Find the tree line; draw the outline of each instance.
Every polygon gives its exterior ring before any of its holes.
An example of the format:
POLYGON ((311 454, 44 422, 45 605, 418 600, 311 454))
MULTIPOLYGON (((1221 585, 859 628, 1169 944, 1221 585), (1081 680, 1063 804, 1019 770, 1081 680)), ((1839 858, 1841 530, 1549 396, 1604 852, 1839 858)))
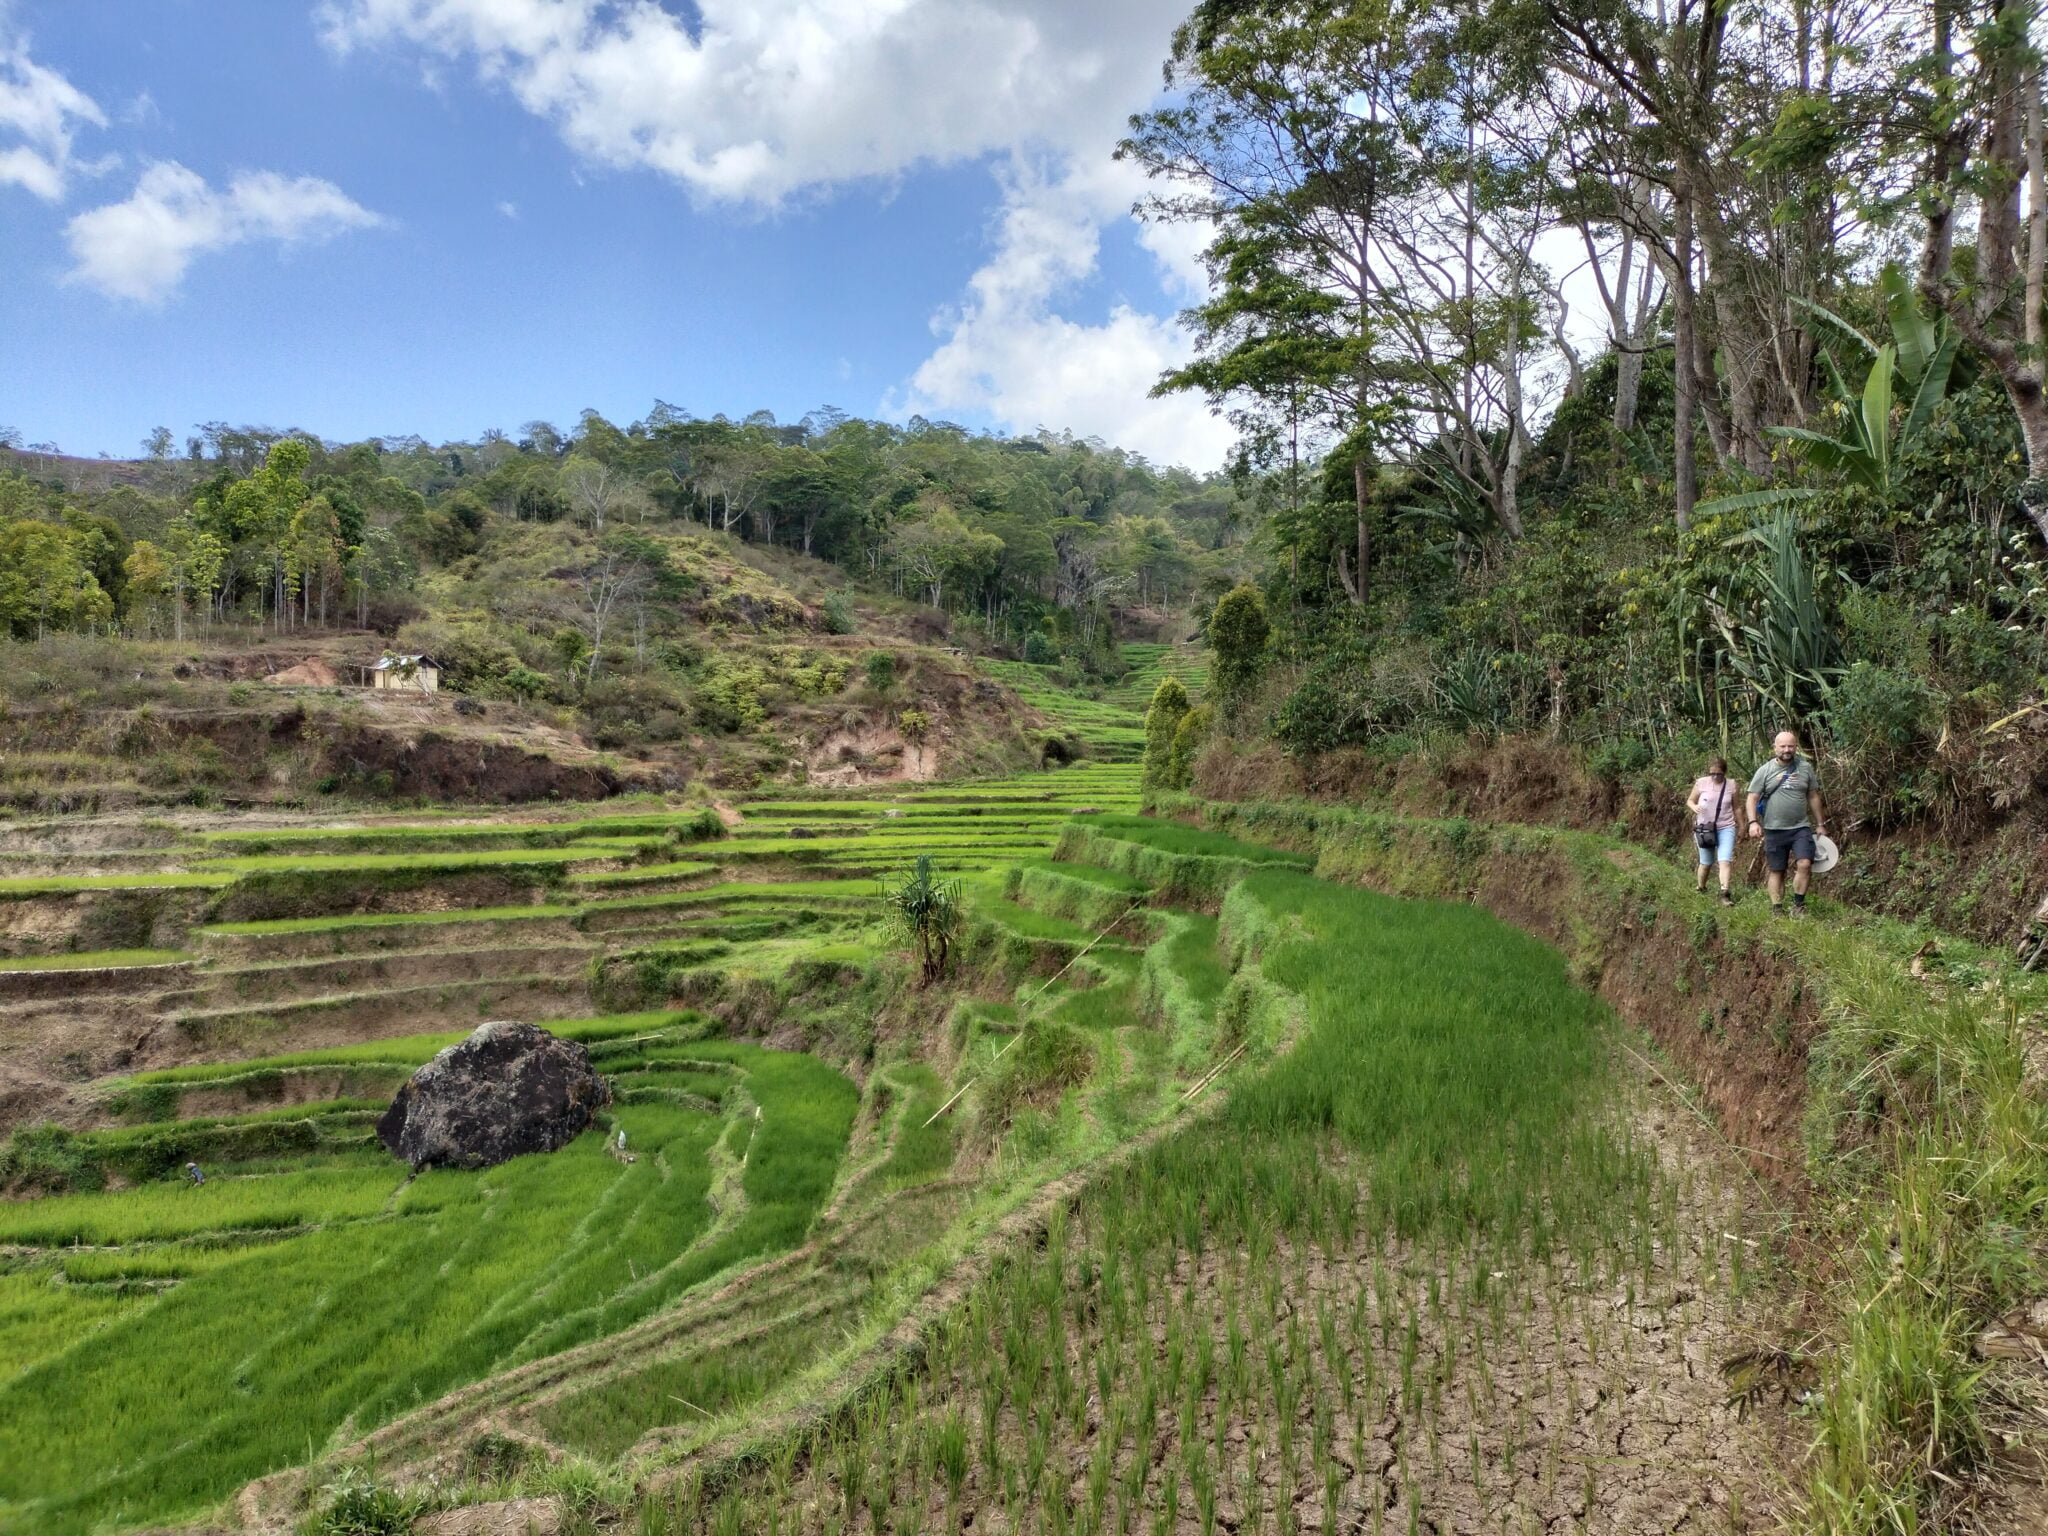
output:
POLYGON ((1153 178, 1146 216, 1205 228, 1210 294, 1188 312, 1198 350, 1159 390, 1199 392, 1232 416, 1256 484, 1261 585, 1276 625, 1270 699, 1248 715, 1297 751, 1407 743, 1428 730, 1530 730, 1581 741, 1623 772, 1639 753, 1698 749, 1794 723, 1865 759, 1886 815, 1906 815, 1986 789, 1953 752, 2038 694, 2048 663, 2042 558, 2048 534, 2048 407, 2042 383, 2048 219, 2037 5, 1930 0, 1450 0, 1206 0, 1174 36, 1168 105, 1135 118, 1119 153, 1153 178))
POLYGON ((540 420, 466 441, 430 444, 416 436, 331 444, 306 433, 203 424, 177 456, 168 428, 150 434, 135 482, 87 492, 19 452, 0 453, 0 617, 16 635, 115 626, 182 637, 188 622, 294 628, 378 622, 434 571, 492 555, 495 533, 548 524, 583 535, 577 566, 558 575, 595 591, 595 610, 651 577, 641 533, 694 525, 749 543, 834 561, 870 585, 946 611, 1017 647, 1038 636, 1040 656, 1064 634, 1092 655, 1107 641, 1112 606, 1179 607, 1221 565, 1246 532, 1247 505, 1228 478, 1157 467, 1132 454, 1069 436, 994 437, 916 418, 904 427, 821 409, 791 424, 760 411, 742 419, 696 418, 659 401, 646 417, 622 427, 589 410, 570 431, 540 420))

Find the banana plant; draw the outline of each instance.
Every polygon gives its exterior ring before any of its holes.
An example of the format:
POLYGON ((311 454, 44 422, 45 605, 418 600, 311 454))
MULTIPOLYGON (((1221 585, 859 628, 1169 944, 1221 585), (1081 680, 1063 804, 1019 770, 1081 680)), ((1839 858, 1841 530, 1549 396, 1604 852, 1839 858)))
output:
MULTIPOLYGON (((1860 388, 1851 388, 1831 352, 1822 348, 1821 359, 1842 426, 1834 435, 1807 428, 1783 426, 1768 428, 1771 435, 1792 443, 1813 466, 1878 493, 1890 491, 1899 455, 1916 439, 1967 365, 1960 356, 1962 339, 1947 318, 1929 320, 1896 265, 1886 267, 1880 281, 1895 341, 1880 345, 1834 312, 1811 302, 1804 306, 1859 345, 1869 360, 1860 388), (1902 418, 1894 418, 1899 399, 1908 401, 1902 418)), ((1717 498, 1699 505, 1699 512, 1711 513, 1789 505, 1821 494, 1813 487, 1780 487, 1717 498)))

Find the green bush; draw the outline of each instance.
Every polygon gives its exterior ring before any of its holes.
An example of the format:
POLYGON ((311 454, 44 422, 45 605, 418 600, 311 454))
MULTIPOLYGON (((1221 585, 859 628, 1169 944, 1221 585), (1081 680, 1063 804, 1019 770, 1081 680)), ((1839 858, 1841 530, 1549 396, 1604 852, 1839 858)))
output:
POLYGON ((1211 675, 1225 718, 1233 717, 1251 693, 1264 670, 1271 628, 1262 596, 1255 587, 1240 584, 1219 601, 1208 625, 1208 638, 1215 656, 1211 675))
POLYGON ((864 663, 864 675, 868 687, 878 694, 886 694, 893 688, 896 678, 896 662, 893 654, 885 651, 876 651, 869 654, 864 663))
POLYGON ((857 626, 857 618, 851 602, 844 593, 836 592, 827 596, 821 606, 822 623, 826 632, 835 635, 849 635, 855 633, 857 626))
POLYGON ((1587 753, 1587 768, 1595 778, 1611 784, 1618 784, 1648 769, 1653 759, 1653 749, 1648 741, 1638 737, 1618 737, 1599 742, 1587 753))
POLYGON ((1061 652, 1057 643, 1048 635, 1041 631, 1034 631, 1026 637, 1022 649, 1022 658, 1025 662, 1038 665, 1056 665, 1061 659, 1061 652))
POLYGON ((1194 760, 1213 729, 1214 713, 1213 707, 1205 703, 1189 711, 1181 720, 1175 732, 1163 787, 1184 791, 1192 784, 1194 760))
POLYGON ((1190 705, 1186 689, 1176 677, 1163 678, 1156 688, 1145 716, 1145 744, 1142 763, 1142 782, 1147 787, 1172 787, 1168 783, 1174 736, 1190 705))
POLYGON ((0 1146, 0 1191, 47 1194, 103 1188, 106 1176, 98 1158, 73 1132, 55 1125, 21 1127, 0 1146))
POLYGON ((1845 672, 1828 697, 1827 723, 1846 782, 1843 789, 1865 818, 1882 823, 1895 821, 1913 813, 1926 802, 1939 774, 1934 765, 1935 742, 1941 727, 1943 701, 1937 689, 1920 674, 1859 660, 1845 672))
POLYGON ((306 1536, 404 1536, 422 1510, 422 1502, 377 1482, 359 1469, 349 1468, 326 1492, 325 1506, 305 1524, 306 1536))
POLYGON ((1290 695, 1281 704, 1274 717, 1271 734, 1293 755, 1304 756, 1363 743, 1368 739, 1377 713, 1370 685, 1369 658, 1360 646, 1352 645, 1322 654, 1290 695))
POLYGON ((689 705, 671 679, 658 672, 630 673, 604 673, 587 683, 580 706, 596 745, 606 749, 677 741, 685 734, 689 705))
POLYGON ((761 696, 768 682, 763 667, 755 660, 721 652, 708 655, 699 674, 699 685, 694 704, 694 715, 699 724, 719 732, 736 733, 750 730, 767 720, 767 710, 761 696))
POLYGON ((1054 1097, 1067 1088, 1085 1081, 1094 1068, 1095 1047, 1083 1030, 1058 1019, 1047 1018, 1030 1023, 984 1086, 981 1099, 985 1123, 992 1128, 1007 1125, 1023 1108, 1037 1100, 1054 1097))

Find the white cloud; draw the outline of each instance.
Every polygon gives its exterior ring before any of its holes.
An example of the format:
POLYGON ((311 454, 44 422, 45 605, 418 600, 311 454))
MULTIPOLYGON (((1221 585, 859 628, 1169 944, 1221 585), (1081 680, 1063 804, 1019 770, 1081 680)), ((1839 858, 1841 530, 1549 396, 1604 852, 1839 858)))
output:
MULTIPOLYGON (((971 278, 965 303, 934 321, 940 344, 913 375, 906 395, 889 403, 895 411, 931 414, 979 410, 1012 430, 1067 427, 1143 454, 1156 461, 1214 469, 1228 453, 1233 431, 1194 396, 1149 397, 1160 373, 1187 360, 1191 340, 1175 321, 1118 303, 1102 324, 1080 324, 1057 313, 1058 302, 1096 270, 1101 228, 1130 205, 1131 173, 1107 161, 1086 161, 1043 175, 1013 169, 1004 182, 1004 205, 990 258, 971 278)), ((1162 284, 1179 286, 1176 247, 1153 248, 1163 270, 1162 284)))
POLYGON ((496 205, 497 211, 504 217, 511 220, 517 220, 520 215, 520 211, 516 203, 509 200, 501 200, 496 205))
MULTIPOLYGON (((603 166, 655 170, 704 200, 769 208, 804 192, 899 176, 921 166, 997 159, 1004 198, 992 253, 958 306, 934 323, 941 341, 893 406, 946 411, 980 410, 1012 428, 1063 427, 1104 437, 1165 461, 1217 464, 1231 436, 1197 401, 1146 398, 1159 371, 1186 357, 1186 340, 1172 320, 1122 304, 1099 326, 1064 319, 1056 306, 1095 273, 1101 232, 1124 221, 1141 184, 1135 172, 1108 159, 1127 115, 1157 94, 1161 61, 1188 0, 697 0, 694 25, 652 0, 322 0, 318 10, 324 39, 338 52, 398 45, 472 70, 551 126, 581 158, 603 166), (1049 178, 1014 169, 1039 162, 1061 167, 1049 178)), ((1166 303, 1180 304, 1201 291, 1200 242, 1183 231, 1146 229, 1137 237, 1158 262, 1166 303)))
POLYGON ((59 73, 31 59, 25 40, 7 31, 6 5, 0 2, 0 186, 17 185, 49 203, 63 200, 73 171, 82 168, 73 158, 74 137, 81 126, 105 127, 108 119, 99 105, 59 73))
POLYGON ((652 168, 710 199, 772 204, 801 189, 899 173, 921 163, 956 163, 1033 141, 1109 144, 1127 111, 1151 94, 1169 31, 1185 7, 1180 0, 835 0, 699 0, 695 27, 652 0, 324 0, 318 9, 324 38, 336 51, 403 43, 450 60, 470 60, 481 77, 504 88, 584 157, 605 165, 652 168))
POLYGON ((76 263, 68 277, 114 297, 157 304, 172 295, 195 256, 258 240, 286 243, 320 242, 348 230, 375 226, 383 221, 327 181, 310 177, 290 179, 273 172, 238 173, 225 190, 214 190, 200 175, 175 162, 159 162, 146 167, 129 199, 81 213, 67 225, 67 237, 76 263))

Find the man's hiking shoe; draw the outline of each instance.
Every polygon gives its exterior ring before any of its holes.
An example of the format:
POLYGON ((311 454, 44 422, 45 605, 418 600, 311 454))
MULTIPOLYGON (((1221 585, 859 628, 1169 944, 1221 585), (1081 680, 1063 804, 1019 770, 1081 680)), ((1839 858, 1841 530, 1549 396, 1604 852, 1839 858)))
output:
POLYGON ((1783 903, 1773 903, 1770 910, 1773 916, 1781 919, 1785 914, 1786 909, 1783 903))
POLYGON ((1721 906, 1732 908, 1735 904, 1735 900, 1729 892, 1722 891, 1719 898, 1721 906))

